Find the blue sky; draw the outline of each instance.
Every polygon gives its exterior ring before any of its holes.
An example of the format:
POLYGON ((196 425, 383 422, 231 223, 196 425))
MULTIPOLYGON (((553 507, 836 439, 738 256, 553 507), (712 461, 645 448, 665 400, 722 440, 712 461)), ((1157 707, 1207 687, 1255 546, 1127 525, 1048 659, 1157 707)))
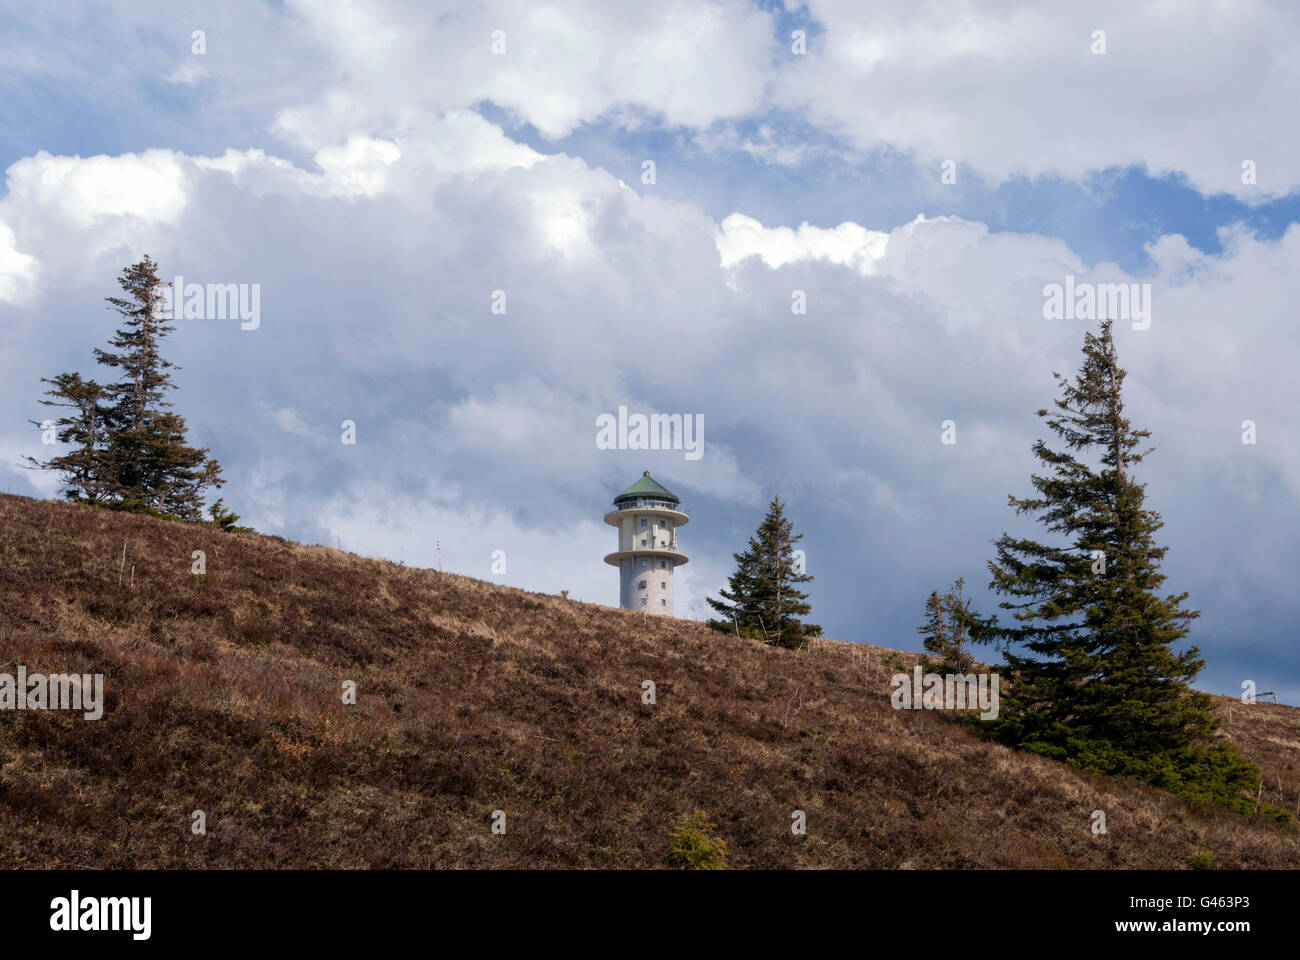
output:
POLYGON ((1246 678, 1299 703, 1294 634, 1300 452, 1294 418, 1300 191, 1292 108, 1298 15, 1282 3, 1154 8, 1114 2, 1048 9, 1008 1, 915 10, 910 3, 663 3, 651 15, 609 4, 261 4, 76 4, 0 11, 0 391, 10 415, 0 429, 0 487, 25 495, 52 496, 52 482, 17 468, 22 454, 42 452, 31 428, 42 375, 90 367, 89 352, 112 332, 102 301, 120 268, 149 251, 170 277, 261 285, 264 322, 254 333, 215 319, 181 326, 169 346, 182 368, 177 406, 227 469, 226 501, 260 530, 597 602, 618 602, 605 502, 646 468, 691 505, 677 614, 701 617, 773 493, 782 495, 806 541, 816 620, 834 637, 913 649, 925 595, 963 575, 984 610, 990 541, 1015 523, 1005 496, 1027 492, 1037 408, 1054 398, 1050 371, 1075 369, 1085 322, 1043 320, 1043 285, 1064 281, 1152 284, 1151 328, 1120 331, 1133 419, 1156 434, 1144 478, 1164 519, 1171 590, 1190 590, 1207 689, 1234 694, 1246 678), (618 408, 704 415, 706 456, 595 449, 595 417, 618 408), (342 419, 359 423, 355 448, 338 442, 342 419), (1240 443, 1246 418, 1259 423, 1257 444, 1240 443), (495 549, 507 551, 507 573, 490 574, 495 549), (792 53, 791 31, 807 31, 807 53, 792 53), (957 423, 957 443, 939 442, 945 419, 957 423), (506 315, 488 309, 495 290, 507 293, 506 315), (792 292, 804 291, 808 313, 791 314, 792 292))

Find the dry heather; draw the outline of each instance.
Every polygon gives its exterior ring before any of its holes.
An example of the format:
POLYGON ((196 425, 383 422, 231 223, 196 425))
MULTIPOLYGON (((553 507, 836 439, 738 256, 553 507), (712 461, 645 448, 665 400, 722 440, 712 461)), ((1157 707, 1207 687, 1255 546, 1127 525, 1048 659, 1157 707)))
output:
MULTIPOLYGON (((1199 847, 1230 868, 1300 867, 1300 832, 1294 824, 1256 823, 1219 809, 1194 811, 1162 791, 1083 772, 979 740, 968 728, 930 713, 894 711, 887 702, 894 651, 825 640, 806 653, 774 650, 682 620, 658 619, 250 534, 237 534, 0 495, 0 671, 104 673, 108 709, 99 722, 57 712, 0 713, 0 867, 650 867, 663 865, 673 824, 699 807, 717 824, 735 868, 1179 867, 1199 847), (1094 809, 1106 811, 1108 833, 1095 837, 1089 829, 1094 809), (791 835, 791 811, 807 813, 808 835, 791 835), (192 810, 206 811, 208 834, 188 830, 192 810), (207 575, 191 575, 191 552, 207 553, 207 575), (340 702, 344 680, 357 682, 358 705, 340 702), (506 811, 506 835, 489 832, 493 810, 506 811), (641 703, 642 681, 657 685, 657 705, 641 703)), ((1237 704, 1227 729, 1265 771, 1266 801, 1294 809, 1300 796, 1300 710, 1237 704)))

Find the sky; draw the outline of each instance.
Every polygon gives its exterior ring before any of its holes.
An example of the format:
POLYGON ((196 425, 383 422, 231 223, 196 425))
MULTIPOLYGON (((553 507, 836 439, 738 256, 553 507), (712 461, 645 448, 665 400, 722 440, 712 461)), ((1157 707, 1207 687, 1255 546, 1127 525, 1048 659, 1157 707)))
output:
POLYGON ((1115 323, 1129 415, 1156 446, 1138 474, 1161 517, 1167 586, 1202 612, 1189 637, 1208 662, 1197 686, 1239 696, 1244 681, 1300 704, 1296 646, 1300 473, 1296 393, 1300 249, 1299 8, 1283 2, 854 2, 463 2, 0 3, 0 490, 56 497, 57 478, 22 468, 23 455, 40 456, 41 378, 71 369, 98 376, 90 354, 116 327, 104 303, 122 269, 148 252, 166 277, 259 290, 257 329, 232 318, 181 319, 166 345, 177 372, 176 408, 225 469, 224 501, 260 532, 616 606, 615 531, 601 519, 613 496, 647 470, 691 508, 677 580, 676 615, 701 619, 775 494, 803 535, 814 620, 833 638, 917 650, 925 596, 962 576, 980 612, 997 611, 986 565, 1002 532, 1034 532, 1006 501, 1029 492, 1041 409, 1057 397, 1052 371, 1075 372, 1090 319, 1048 316, 1050 285, 1137 284, 1150 308, 1115 323), (600 449, 596 419, 619 410, 703 417, 703 451, 600 449))

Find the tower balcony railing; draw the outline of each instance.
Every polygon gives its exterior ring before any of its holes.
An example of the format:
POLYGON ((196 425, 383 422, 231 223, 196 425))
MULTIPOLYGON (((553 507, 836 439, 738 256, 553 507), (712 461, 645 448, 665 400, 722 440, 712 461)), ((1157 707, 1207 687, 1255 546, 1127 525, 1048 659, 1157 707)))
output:
POLYGON ((625 501, 615 504, 605 512, 606 517, 618 512, 629 510, 651 508, 672 510, 689 516, 689 510, 681 504, 659 498, 644 498, 640 499, 625 501))

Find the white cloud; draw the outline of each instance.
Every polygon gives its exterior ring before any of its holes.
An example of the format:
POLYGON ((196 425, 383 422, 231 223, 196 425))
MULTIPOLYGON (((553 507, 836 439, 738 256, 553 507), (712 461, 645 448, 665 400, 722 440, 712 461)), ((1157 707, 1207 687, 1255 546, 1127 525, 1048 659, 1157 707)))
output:
POLYGON ((344 145, 326 146, 317 151, 315 159, 335 192, 350 196, 373 197, 385 190, 388 180, 388 170, 401 158, 401 151, 395 143, 363 136, 351 136, 344 145))
POLYGON ((722 221, 716 240, 723 268, 730 267, 751 256, 757 256, 770 268, 804 260, 817 259, 848 266, 864 274, 874 273, 876 265, 884 255, 889 239, 888 233, 866 229, 856 223, 846 222, 834 228, 818 228, 804 222, 795 231, 788 227, 765 228, 759 221, 740 213, 733 213, 722 221))
POLYGON ((828 131, 840 132, 863 150, 882 148, 911 152, 938 177, 943 159, 998 181, 1017 174, 1082 177, 1092 171, 1132 164, 1158 174, 1181 171, 1203 192, 1229 192, 1249 201, 1286 194, 1300 186, 1300 169, 1292 160, 1300 144, 1300 130, 1278 120, 1292 114, 1291 93, 1300 83, 1300 63, 1291 54, 1300 37, 1300 10, 1285 4, 1234 5, 1215 2, 1137 4, 1121 0, 1078 6, 1011 0, 994 4, 921 5, 905 0, 865 5, 854 0, 809 0, 807 16, 821 27, 806 56, 787 57, 771 87, 774 102, 828 131), (1242 184, 1242 162, 1257 163, 1258 184, 1242 184), (1091 53, 1094 30, 1106 31, 1106 54, 1091 53))
POLYGON ((466 110, 455 110, 430 125, 431 131, 423 145, 427 158, 440 171, 450 173, 507 169, 511 167, 530 168, 545 157, 541 154, 506 137, 498 125, 489 122, 476 113, 466 110))
POLYGON ((44 151, 15 162, 6 171, 8 191, 7 204, 13 206, 34 205, 75 227, 89 227, 106 218, 129 217, 148 223, 175 223, 184 209, 188 200, 183 156, 167 149, 148 149, 139 154, 83 157, 54 156, 44 151))
POLYGON ((638 112, 661 117, 666 124, 703 128, 719 119, 746 114, 762 105, 764 79, 769 72, 773 25, 770 15, 739 0, 670 0, 651 9, 627 8, 600 2, 536 3, 505 0, 466 8, 452 5, 419 9, 399 3, 339 4, 294 3, 293 10, 337 62, 341 78, 310 101, 285 107, 276 120, 276 130, 312 147, 359 129, 403 133, 414 120, 488 100, 513 113, 553 140, 582 125, 616 113, 631 125, 639 122, 638 112), (504 33, 505 53, 492 53, 493 33, 504 33))
POLYGON ((37 262, 35 258, 20 251, 17 247, 14 233, 4 222, 0 220, 0 301, 8 301, 12 303, 21 303, 29 296, 34 285, 37 262))
MULTIPOLYGON (((491 103, 554 140, 590 124, 661 125, 708 149, 737 149, 764 163, 795 165, 833 148, 909 154, 938 179, 940 161, 955 160, 960 178, 1060 175, 1071 179, 1130 163, 1157 173, 1184 173, 1202 192, 1226 191, 1252 203, 1300 189, 1300 169, 1291 161, 1300 146, 1300 131, 1286 122, 1300 69, 1291 52, 1300 40, 1300 10, 1280 2, 1236 6, 1208 0, 1177 4, 1107 0, 1087 7, 1049 6, 1027 0, 920 6, 909 0, 816 0, 781 17, 809 30, 809 52, 795 57, 775 15, 741 0, 670 0, 646 10, 587 0, 537 4, 518 0, 412 5, 394 0, 335 3, 294 0, 284 8, 234 2, 214 14, 209 57, 178 57, 193 17, 184 5, 146 4, 87 38, 65 12, 53 11, 0 38, 0 60, 20 78, 90 87, 124 102, 157 75, 156 62, 176 64, 166 78, 184 93, 204 91, 203 119, 234 125, 251 119, 310 156, 360 137, 397 144, 403 151, 443 117, 491 103), (790 133, 785 117, 823 136, 811 146, 790 133), (1107 53, 1090 52, 1096 29, 1106 30, 1107 53), (1242 163, 1255 163, 1257 184, 1242 184, 1242 163), (505 33, 506 53, 492 54, 494 30, 505 33), (141 51, 134 57, 109 57, 126 46, 141 51)), ((129 104, 138 123, 158 114, 129 104)), ((369 191, 373 169, 353 188, 369 191)))
POLYGON ((650 121, 691 130, 704 149, 738 149, 765 163, 795 165, 822 151, 782 134, 768 112, 776 109, 866 152, 881 149, 913 155, 927 169, 953 159, 961 177, 977 174, 998 182, 1014 175, 1080 177, 1113 167, 1135 165, 1157 175, 1182 172, 1202 192, 1230 192, 1252 203, 1300 189, 1300 169, 1290 160, 1300 146, 1300 132, 1276 120, 1290 113, 1289 91, 1300 85, 1300 66, 1289 53, 1300 40, 1300 12, 1274 3, 1253 13, 1212 1, 1180 5, 1109 2, 1078 9, 1018 1, 926 7, 904 0, 864 5, 853 0, 810 0, 805 27, 811 30, 808 54, 796 57, 770 14, 744 2, 669 2, 644 12, 601 3, 528 4, 508 0, 421 12, 391 3, 295 5, 295 12, 336 63, 338 77, 312 97, 281 109, 276 130, 313 150, 359 131, 400 140, 435 117, 489 100, 554 140, 602 119, 633 128, 650 121), (760 118, 756 136, 740 136, 735 122, 760 118), (1096 29, 1106 30, 1106 54, 1090 52, 1096 29), (504 31, 506 54, 491 53, 492 33, 504 31), (1256 164, 1257 184, 1242 183, 1244 161, 1256 164))

